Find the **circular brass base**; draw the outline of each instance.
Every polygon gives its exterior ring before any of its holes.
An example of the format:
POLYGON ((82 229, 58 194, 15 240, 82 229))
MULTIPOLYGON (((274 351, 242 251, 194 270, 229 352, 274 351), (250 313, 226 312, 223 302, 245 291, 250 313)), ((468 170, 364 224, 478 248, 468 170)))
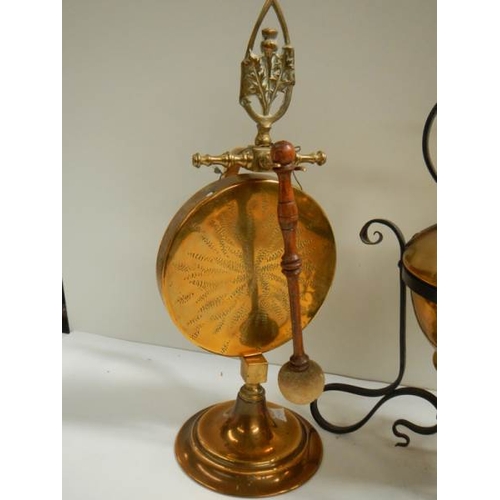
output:
POLYGON ((320 466, 323 448, 318 432, 305 419, 291 411, 271 403, 265 404, 249 404, 238 399, 236 403, 232 401, 215 405, 199 412, 190 418, 182 427, 177 437, 175 449, 178 462, 187 474, 193 479, 204 486, 219 493, 244 497, 265 497, 287 492, 300 486, 312 477, 320 466))

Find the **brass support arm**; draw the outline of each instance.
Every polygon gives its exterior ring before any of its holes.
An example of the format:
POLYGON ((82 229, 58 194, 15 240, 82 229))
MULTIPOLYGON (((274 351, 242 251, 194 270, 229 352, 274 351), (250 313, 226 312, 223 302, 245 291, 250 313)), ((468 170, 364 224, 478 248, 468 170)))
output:
POLYGON ((235 151, 241 151, 241 149, 226 152, 220 155, 212 156, 214 155, 203 155, 199 153, 195 153, 192 157, 192 163, 195 167, 219 165, 227 169, 238 167, 249 168, 253 161, 253 155, 251 151, 247 151, 239 154, 235 151))
POLYGON ((327 158, 326 154, 322 151, 318 151, 315 153, 313 153, 302 155, 298 153, 296 155, 296 163, 299 164, 305 163, 312 164, 322 165, 326 163, 327 158))
MULTIPOLYGON (((237 148, 219 155, 204 155, 197 153, 192 156, 192 165, 198 168, 202 166, 221 166, 227 171, 242 168, 256 172, 264 172, 273 170, 273 163, 271 159, 271 146, 249 146, 246 148, 237 148)), ((299 165, 303 163, 322 165, 326 162, 326 154, 320 150, 315 153, 303 154, 296 153, 296 164, 299 165)))

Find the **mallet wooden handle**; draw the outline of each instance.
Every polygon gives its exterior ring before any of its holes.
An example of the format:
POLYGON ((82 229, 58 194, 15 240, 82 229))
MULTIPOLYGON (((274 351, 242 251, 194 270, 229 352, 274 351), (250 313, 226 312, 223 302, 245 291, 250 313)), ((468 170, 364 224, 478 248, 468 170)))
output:
POLYGON ((290 361, 298 371, 306 369, 309 359, 304 350, 301 319, 299 277, 301 270, 301 260, 297 250, 297 227, 299 215, 293 189, 291 176, 296 167, 295 161, 296 157, 295 147, 290 143, 283 140, 274 144, 271 149, 271 158, 275 166, 274 170, 278 176, 279 186, 278 209, 278 218, 284 242, 284 252, 281 263, 282 272, 287 278, 292 329, 293 347, 293 354, 290 361))
POLYGON ((301 319, 299 280, 301 269, 301 261, 297 249, 297 227, 299 215, 295 200, 291 177, 293 171, 297 168, 295 147, 290 143, 283 140, 271 146, 271 158, 279 180, 278 215, 279 222, 284 242, 284 252, 281 263, 282 271, 287 279, 292 329, 293 347, 293 354, 288 362, 283 365, 278 374, 278 384, 283 395, 290 401, 297 404, 308 404, 317 399, 323 391, 325 379, 323 371, 319 365, 308 357, 304 350, 301 319))

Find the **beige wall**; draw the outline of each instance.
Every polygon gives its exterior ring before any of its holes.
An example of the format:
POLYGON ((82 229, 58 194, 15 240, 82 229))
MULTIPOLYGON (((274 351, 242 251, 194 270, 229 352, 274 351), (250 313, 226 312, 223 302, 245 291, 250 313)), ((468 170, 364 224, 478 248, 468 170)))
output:
MULTIPOLYGON (((218 153, 254 140, 255 127, 238 103, 239 64, 263 0, 106 0, 64 0, 63 219, 63 274, 71 328, 121 338, 190 349, 195 349, 174 327, 159 298, 155 280, 155 259, 161 237, 172 216, 191 194, 216 177, 209 169, 196 170, 189 164, 192 152, 218 153)), ((388 232, 383 244, 371 248, 361 243, 357 234, 366 221, 377 216, 395 221, 407 238, 436 221, 436 187, 423 164, 420 142, 423 122, 436 100, 436 0, 281 0, 296 53, 296 85, 290 110, 274 128, 273 139, 288 139, 308 151, 323 149, 330 159, 324 167, 311 168, 299 177, 305 189, 322 205, 333 225, 338 245, 338 264, 335 283, 322 309, 307 330, 306 349, 328 372, 380 380, 392 380, 397 370, 398 301, 397 244, 388 232)), ((434 388, 437 382, 430 349, 409 308, 407 383, 434 388)), ((283 363, 290 355, 289 344, 268 354, 269 361, 283 363)))

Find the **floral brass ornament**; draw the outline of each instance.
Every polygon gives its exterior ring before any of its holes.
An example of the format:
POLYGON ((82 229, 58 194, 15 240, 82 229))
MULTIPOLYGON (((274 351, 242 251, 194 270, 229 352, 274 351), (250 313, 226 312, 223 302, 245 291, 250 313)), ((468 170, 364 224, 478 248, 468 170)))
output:
MULTIPOLYGON (((258 132, 253 145, 236 147, 219 155, 195 153, 192 157, 192 165, 198 168, 202 166, 223 166, 222 170, 217 167, 213 170, 225 177, 238 174, 241 168, 256 172, 268 172, 273 170, 273 163, 270 157, 270 147, 273 142, 270 136, 272 124, 281 118, 286 112, 291 101, 295 77, 294 49, 291 44, 287 25, 278 0, 266 0, 252 31, 241 66, 241 74, 239 102, 257 125, 258 132), (284 43, 280 51, 277 41, 279 31, 274 28, 262 28, 263 22, 270 10, 274 11, 279 23, 284 43), (259 30, 262 35, 259 54, 256 53, 255 47, 259 30)), ((296 147, 296 160, 297 166, 304 163, 322 165, 326 162, 326 154, 321 151, 304 154, 300 154, 300 147, 296 147)))
POLYGON ((241 62, 241 74, 240 103, 245 109, 249 115, 258 125, 259 133, 256 139, 256 146, 266 146, 271 143, 269 132, 272 124, 283 116, 289 106, 295 81, 294 64, 294 49, 290 44, 290 39, 287 26, 279 4, 275 0, 271 0, 266 2, 255 25, 247 47, 245 59, 241 62), (255 54, 254 47, 258 31, 265 17, 271 8, 273 8, 280 23, 285 43, 279 53, 277 40, 278 32, 275 28, 263 28, 262 33, 263 39, 260 45, 261 54, 255 54), (252 96, 256 96, 261 108, 261 113, 255 111, 252 105, 252 96), (282 97, 282 103, 274 113, 272 110, 274 102, 278 96, 282 97))
POLYGON ((278 47, 275 40, 278 33, 274 28, 265 28, 262 32, 264 39, 261 45, 263 54, 259 56, 255 54, 250 50, 242 64, 240 103, 245 107, 250 106, 251 116, 255 114, 251 108, 251 101, 248 96, 256 95, 259 100, 264 116, 256 116, 256 121, 271 115, 271 107, 279 92, 290 95, 290 89, 295 84, 294 65, 294 49, 288 45, 284 47, 281 54, 277 53, 278 47))

